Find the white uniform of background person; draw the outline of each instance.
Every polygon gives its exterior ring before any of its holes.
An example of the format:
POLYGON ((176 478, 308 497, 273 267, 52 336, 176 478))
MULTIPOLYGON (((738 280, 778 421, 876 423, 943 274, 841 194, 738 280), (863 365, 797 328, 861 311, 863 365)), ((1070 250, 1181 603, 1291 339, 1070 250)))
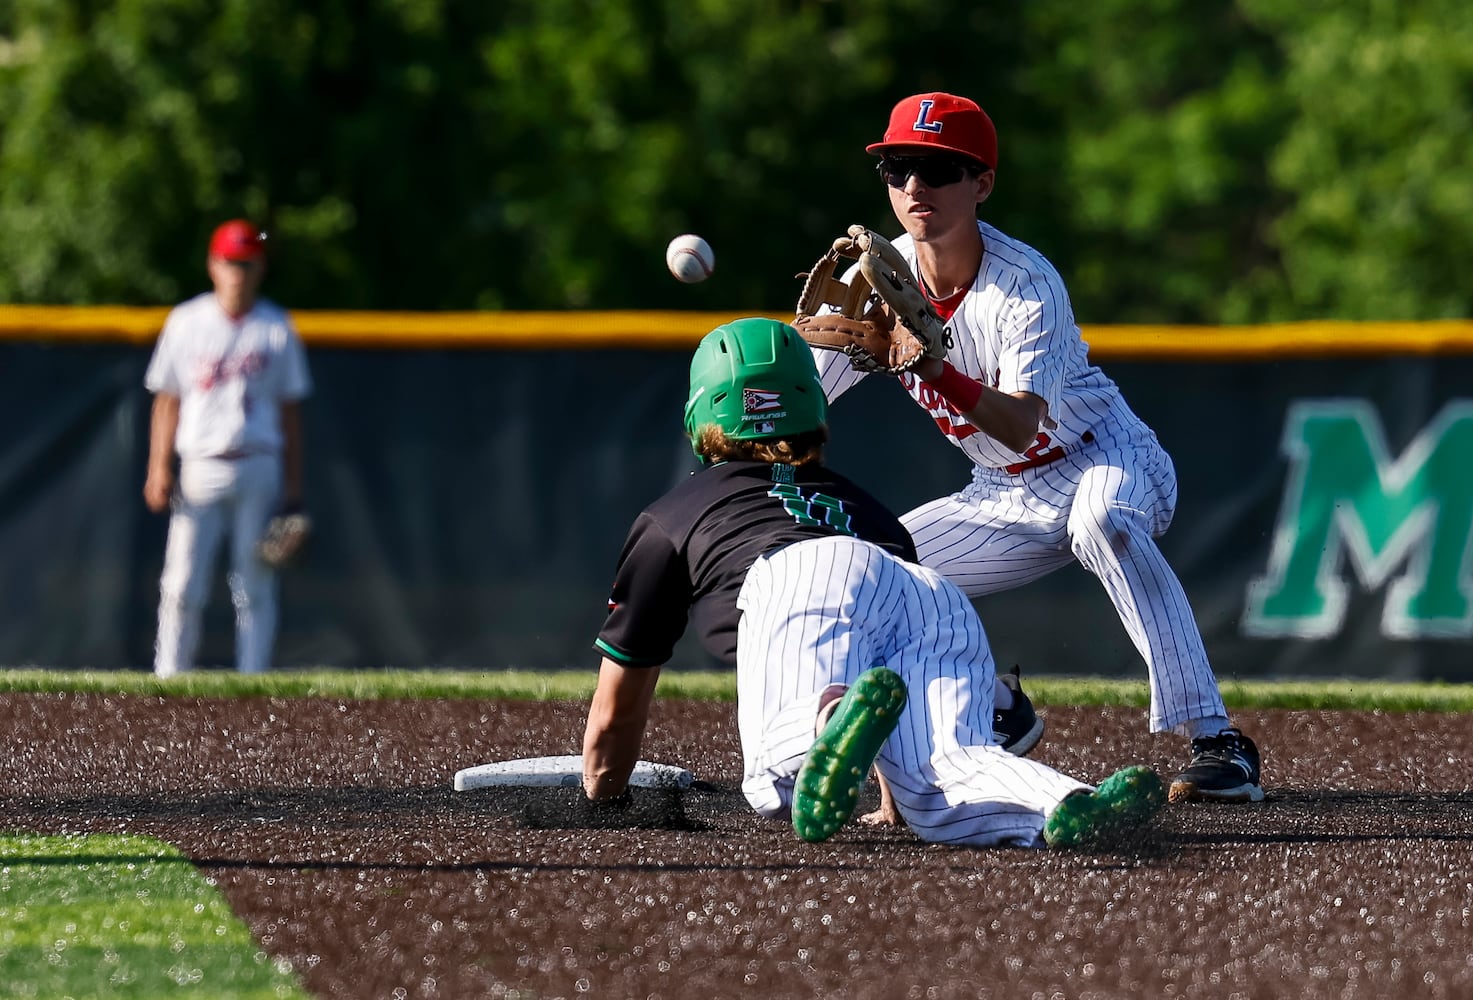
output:
POLYGON ((212 569, 223 539, 230 538, 228 580, 236 617, 236 669, 251 674, 269 669, 278 616, 275 573, 256 556, 255 547, 269 518, 281 505, 301 502, 301 447, 298 403, 311 389, 304 349, 284 309, 255 295, 264 267, 263 236, 239 219, 220 227, 212 240, 209 264, 216 289, 182 303, 169 313, 145 376, 145 387, 155 395, 151 457, 145 496, 152 509, 172 508, 161 582, 155 673, 164 678, 193 668, 212 569), (178 457, 178 482, 172 482, 173 455, 178 457), (227 304, 245 310, 232 317, 227 304))

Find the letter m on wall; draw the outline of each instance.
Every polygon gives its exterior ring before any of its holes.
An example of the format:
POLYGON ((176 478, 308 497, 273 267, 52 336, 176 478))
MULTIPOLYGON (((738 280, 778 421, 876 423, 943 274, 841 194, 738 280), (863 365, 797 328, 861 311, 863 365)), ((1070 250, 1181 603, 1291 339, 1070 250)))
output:
POLYGON ((1388 638, 1455 638, 1473 635, 1473 585, 1470 581, 1470 537, 1473 533, 1473 400, 1451 401, 1396 459, 1390 456, 1377 412, 1363 399, 1300 401, 1290 406, 1281 445, 1290 467, 1266 573, 1249 583, 1242 631, 1253 636, 1318 638, 1338 634, 1344 619, 1348 590, 1343 574, 1349 568, 1368 591, 1386 584, 1381 633, 1388 638))

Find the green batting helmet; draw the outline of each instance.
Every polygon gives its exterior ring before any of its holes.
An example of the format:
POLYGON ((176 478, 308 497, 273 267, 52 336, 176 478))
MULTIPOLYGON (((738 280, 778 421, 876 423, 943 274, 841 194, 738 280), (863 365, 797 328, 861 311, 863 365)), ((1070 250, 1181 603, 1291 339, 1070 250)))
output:
POLYGON ((685 429, 694 441, 705 425, 715 425, 731 439, 744 440, 784 437, 814 430, 826 423, 826 400, 810 348, 789 324, 765 318, 743 318, 717 328, 704 337, 691 360, 690 393, 685 409, 685 429))

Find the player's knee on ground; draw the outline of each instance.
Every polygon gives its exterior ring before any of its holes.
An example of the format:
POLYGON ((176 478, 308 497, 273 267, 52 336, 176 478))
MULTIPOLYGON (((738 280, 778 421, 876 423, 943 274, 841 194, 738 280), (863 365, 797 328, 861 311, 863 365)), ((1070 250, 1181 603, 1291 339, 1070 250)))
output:
POLYGON ((791 806, 796 775, 790 775, 774 780, 770 775, 748 776, 742 783, 743 793, 752 809, 764 818, 786 820, 791 817, 791 806))

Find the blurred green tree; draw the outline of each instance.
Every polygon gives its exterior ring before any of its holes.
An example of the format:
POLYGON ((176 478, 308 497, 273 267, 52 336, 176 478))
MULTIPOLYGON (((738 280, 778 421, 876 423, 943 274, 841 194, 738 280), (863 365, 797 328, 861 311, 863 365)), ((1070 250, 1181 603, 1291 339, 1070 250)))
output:
POLYGON ((16 0, 0 5, 0 302, 168 303, 203 287, 203 242, 218 220, 244 214, 265 223, 276 245, 270 294, 296 308, 461 309, 655 308, 783 311, 796 297, 795 275, 851 222, 896 231, 864 145, 878 137, 894 100, 936 88, 974 96, 999 124, 999 184, 983 215, 1048 254, 1067 277, 1081 322, 1212 322, 1294 318, 1467 315, 1455 261, 1473 236, 1468 140, 1470 27, 1450 0, 1283 4, 1268 0, 1036 0, 1028 4, 939 4, 931 0, 498 0, 489 4, 440 0, 16 0), (678 286, 663 272, 663 244, 690 230, 716 247, 718 277, 698 286, 678 286))
POLYGON ((606 3, 589 0, 512 0, 484 5, 428 0, 327 0, 306 6, 282 0, 118 0, 19 0, 0 15, 0 300, 28 302, 166 302, 200 288, 202 250, 208 230, 222 218, 246 214, 270 228, 275 246, 271 294, 295 306, 381 309, 623 307, 781 309, 797 296, 793 276, 862 208, 884 221, 862 146, 882 125, 886 107, 907 89, 893 86, 902 38, 937 32, 943 18, 919 0, 858 0, 846 5, 786 0, 606 3), (721 281, 690 288, 673 285, 663 271, 663 244, 681 231, 701 231, 717 248, 721 281))
MULTIPOLYGON (((204 244, 211 227, 225 218, 244 214, 267 225, 277 247, 271 294, 302 306, 431 306, 428 280, 447 260, 440 239, 461 252, 465 193, 482 178, 486 159, 459 102, 486 84, 465 44, 494 27, 497 4, 331 0, 308 7, 285 0, 54 0, 18 0, 10 14, 0 78, 0 298, 15 301, 160 303, 201 287, 204 244)), ((452 279, 437 290, 448 299, 465 292, 452 279)))
POLYGON ((1031 173, 1052 178, 1055 224, 1062 227, 1054 260, 1069 281, 1080 322, 1215 322, 1222 318, 1225 297, 1244 270, 1275 263, 1264 234, 1281 206, 1274 196, 1265 158, 1287 126, 1287 113, 1276 105, 1277 50, 1271 39, 1241 18, 1235 0, 1099 0, 1085 5, 1059 0, 1032 2, 1025 49, 1044 55, 1020 73, 1019 85, 1050 111, 1049 137, 1038 149, 1055 159, 1031 164, 1031 173))
POLYGON ((1244 0, 1243 9, 1258 25, 1275 36, 1286 55, 1286 70, 1276 97, 1288 112, 1287 134, 1270 151, 1271 173, 1282 202, 1269 237, 1282 256, 1281 268, 1247 274, 1228 300, 1228 313, 1282 319, 1321 315, 1347 319, 1430 319, 1473 316, 1473 285, 1461 271, 1473 250, 1473 18, 1458 0, 1359 0, 1353 3, 1282 4, 1269 0, 1244 0))

